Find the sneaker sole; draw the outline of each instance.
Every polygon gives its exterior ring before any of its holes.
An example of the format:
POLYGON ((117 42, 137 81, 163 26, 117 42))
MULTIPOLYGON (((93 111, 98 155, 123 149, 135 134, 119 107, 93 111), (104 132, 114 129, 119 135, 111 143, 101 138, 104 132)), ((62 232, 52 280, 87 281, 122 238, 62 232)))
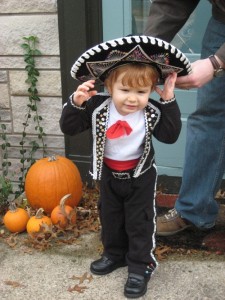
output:
POLYGON ((176 231, 164 232, 156 232, 156 235, 159 236, 169 236, 174 235, 191 227, 193 227, 193 225, 189 224, 191 225, 184 226, 186 227, 180 228, 180 229, 176 231))
POLYGON ((126 293, 124 290, 124 296, 128 298, 135 299, 133 298, 138 298, 146 294, 147 290, 147 285, 145 289, 145 290, 140 293, 136 294, 134 294, 126 293))
POLYGON ((97 271, 92 268, 92 267, 91 265, 90 270, 93 274, 98 275, 105 275, 110 273, 114 271, 119 268, 127 266, 127 263, 123 262, 124 263, 119 263, 113 266, 111 269, 103 271, 97 271))

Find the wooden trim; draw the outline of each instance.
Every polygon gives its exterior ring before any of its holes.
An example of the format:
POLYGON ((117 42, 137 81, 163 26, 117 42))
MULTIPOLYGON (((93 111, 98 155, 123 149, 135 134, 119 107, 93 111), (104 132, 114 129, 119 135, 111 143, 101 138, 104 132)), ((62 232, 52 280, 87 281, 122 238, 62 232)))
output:
POLYGON ((58 16, 59 38, 60 56, 61 74, 62 90, 63 102, 66 102, 68 97, 74 90, 78 84, 70 75, 70 70, 75 60, 85 51, 92 46, 101 42, 102 42, 102 7, 101 0, 75 0, 58 0, 58 16))
MULTIPOLYGON (((102 19, 102 0, 57 0, 58 8, 59 43, 60 51, 61 78, 63 103, 67 101, 69 96, 75 90, 79 83, 72 78, 70 74, 71 67, 77 58, 85 51, 89 48, 97 44, 102 42, 103 38, 102 19)), ((65 136, 65 152, 67 157, 76 163, 80 171, 83 182, 91 182, 89 172, 91 157, 90 131, 85 132, 73 137, 65 136)))

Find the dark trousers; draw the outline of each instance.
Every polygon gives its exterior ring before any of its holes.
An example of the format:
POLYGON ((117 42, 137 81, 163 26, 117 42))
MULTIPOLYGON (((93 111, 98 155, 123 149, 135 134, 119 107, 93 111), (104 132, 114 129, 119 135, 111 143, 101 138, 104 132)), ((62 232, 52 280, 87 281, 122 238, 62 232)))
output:
MULTIPOLYGON (((102 228, 102 241, 104 248, 103 254, 114 261, 118 261, 126 259, 128 266, 128 272, 149 276, 155 268, 157 264, 153 252, 155 245, 156 216, 155 209, 155 201, 156 181, 157 177, 155 167, 153 167, 137 178, 123 179, 118 179, 113 176, 112 170, 104 165, 103 168, 102 178, 100 184, 100 199, 99 203, 100 217, 102 228)), ((130 170, 131 177, 133 172, 130 170)))

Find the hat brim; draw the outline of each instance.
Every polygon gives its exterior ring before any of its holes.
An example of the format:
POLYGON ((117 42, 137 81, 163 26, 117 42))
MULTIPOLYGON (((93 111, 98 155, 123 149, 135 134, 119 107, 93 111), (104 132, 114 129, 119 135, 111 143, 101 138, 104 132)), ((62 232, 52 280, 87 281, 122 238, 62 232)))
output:
POLYGON ((71 75, 73 78, 83 82, 92 79, 96 80, 96 83, 103 83, 109 72, 113 69, 124 64, 131 63, 143 63, 155 66, 159 72, 160 78, 160 83, 163 83, 168 74, 175 72, 180 76, 187 75, 191 72, 191 65, 189 60, 181 51, 171 44, 160 39, 148 36, 129 36, 108 41, 95 46, 83 53, 76 61, 72 67, 71 71, 71 75))

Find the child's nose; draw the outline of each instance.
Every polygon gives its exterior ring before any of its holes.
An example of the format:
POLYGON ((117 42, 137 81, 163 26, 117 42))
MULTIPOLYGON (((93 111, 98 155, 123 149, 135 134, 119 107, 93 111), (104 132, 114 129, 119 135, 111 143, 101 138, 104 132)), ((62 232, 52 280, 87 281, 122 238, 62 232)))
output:
POLYGON ((134 94, 130 94, 127 99, 129 100, 127 101, 136 101, 136 96, 134 94))

